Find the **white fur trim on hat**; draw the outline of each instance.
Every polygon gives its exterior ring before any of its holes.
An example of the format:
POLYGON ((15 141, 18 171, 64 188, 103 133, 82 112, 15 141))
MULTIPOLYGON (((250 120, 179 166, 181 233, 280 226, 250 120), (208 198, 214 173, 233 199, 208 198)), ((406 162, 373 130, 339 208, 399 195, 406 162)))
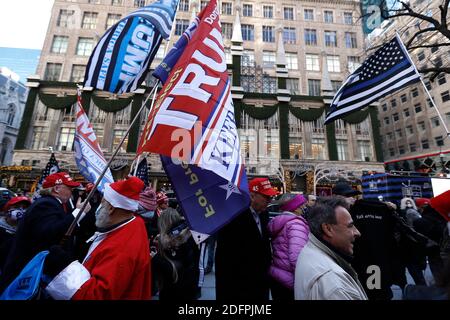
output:
POLYGON ((106 185, 105 183, 104 199, 110 203, 113 207, 118 208, 135 212, 138 210, 138 206, 139 202, 137 200, 131 199, 119 193, 112 188, 111 187, 109 183, 107 183, 106 185))

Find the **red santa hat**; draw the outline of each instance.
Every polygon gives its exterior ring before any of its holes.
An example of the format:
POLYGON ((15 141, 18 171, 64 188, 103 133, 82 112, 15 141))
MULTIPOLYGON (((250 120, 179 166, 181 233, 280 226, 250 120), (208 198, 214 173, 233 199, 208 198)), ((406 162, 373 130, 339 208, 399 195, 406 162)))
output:
POLYGON ((105 185, 104 198, 107 201, 115 208, 119 208, 130 211, 134 212, 138 210, 139 198, 140 193, 145 188, 144 182, 140 179, 136 177, 132 176, 125 180, 120 181, 105 185))
POLYGON ((450 221, 450 190, 447 191, 435 197, 431 198, 430 203, 431 207, 441 214, 449 223, 450 221))

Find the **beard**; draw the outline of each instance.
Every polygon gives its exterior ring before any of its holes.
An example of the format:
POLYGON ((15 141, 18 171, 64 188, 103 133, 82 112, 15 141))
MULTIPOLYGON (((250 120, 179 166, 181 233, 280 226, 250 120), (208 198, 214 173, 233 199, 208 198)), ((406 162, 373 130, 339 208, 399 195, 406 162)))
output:
POLYGON ((96 220, 95 224, 97 228, 105 228, 109 226, 111 221, 108 211, 105 207, 101 206, 100 205, 100 209, 96 212, 96 220))

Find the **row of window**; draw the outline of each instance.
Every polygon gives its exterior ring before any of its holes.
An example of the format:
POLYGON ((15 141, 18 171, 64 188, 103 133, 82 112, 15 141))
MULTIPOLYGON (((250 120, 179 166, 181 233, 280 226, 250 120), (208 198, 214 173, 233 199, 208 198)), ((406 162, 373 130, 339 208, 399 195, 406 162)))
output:
MULTIPOLYGON (((439 137, 434 137, 434 141, 436 145, 436 146, 440 147, 444 145, 444 138, 441 136, 437 136, 439 137)), ((428 139, 423 139, 425 140, 421 140, 421 144, 422 150, 426 150, 430 148, 430 143, 428 139)), ((409 143, 408 148, 409 146, 409 152, 414 152, 418 151, 418 147, 416 143, 409 143)), ((398 148, 398 152, 400 155, 405 153, 406 151, 406 146, 399 146, 398 148)), ((395 156, 396 152, 395 153, 395 148, 389 148, 389 155, 391 156, 395 156)))
MULTIPOLYGON (((73 10, 61 9, 57 21, 57 26, 66 28, 71 27, 77 28, 80 26, 76 25, 75 11, 73 10)), ((81 22, 81 29, 97 29, 98 25, 98 12, 84 12, 81 22)), ((108 13, 106 21, 105 29, 109 29, 111 27, 121 19, 121 14, 108 13)))
MULTIPOLYGON (((450 101, 450 94, 449 90, 445 90, 447 91, 441 92, 441 100, 443 103, 449 101, 450 101)), ((414 104, 414 107, 415 113, 419 113, 422 111, 422 107, 420 103, 418 104, 414 104)), ((392 99, 390 103, 392 108, 396 108, 397 107, 397 103, 396 99, 392 99)), ((405 117, 409 117, 410 113, 408 108, 402 110, 405 117)), ((427 100, 427 104, 429 108, 433 108, 434 106, 432 102, 428 97, 427 100)), ((383 103, 382 105, 382 109, 385 113, 388 110, 387 103, 383 103)), ((402 104, 403 103, 407 101, 406 95, 404 93, 401 97, 402 104)), ((385 122, 385 124, 389 124, 389 121, 385 122)), ((417 88, 413 90, 416 90, 416 91, 413 92, 417 92, 417 88)), ((386 119, 390 119, 387 117, 383 118, 386 119)), ((393 114, 396 115, 397 113, 393 114)))

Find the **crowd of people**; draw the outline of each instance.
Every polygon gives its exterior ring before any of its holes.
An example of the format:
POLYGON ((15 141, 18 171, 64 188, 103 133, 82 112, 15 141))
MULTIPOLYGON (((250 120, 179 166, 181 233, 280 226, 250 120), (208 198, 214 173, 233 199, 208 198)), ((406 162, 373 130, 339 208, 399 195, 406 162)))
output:
MULTIPOLYGON (((392 284, 403 288, 403 299, 448 299, 450 295, 450 218, 450 190, 433 198, 405 198, 397 205, 386 201, 361 199, 361 193, 344 182, 336 183, 331 197, 289 193, 279 194, 266 177, 249 180, 250 206, 229 223, 201 244, 195 242, 188 224, 176 206, 171 207, 166 193, 148 187, 136 176, 106 185, 103 195, 98 190, 86 205, 85 197, 78 192, 80 185, 65 172, 48 175, 44 181, 41 196, 33 202, 26 196, 13 197, 4 205, 0 219, 0 292, 2 299, 13 298, 18 279, 29 262, 40 252, 46 252, 42 278, 35 298, 73 300, 114 299, 186 301, 200 299, 205 275, 215 270, 216 299, 222 301, 262 301, 272 299, 277 301, 306 300, 392 300, 392 284), (266 210, 271 202, 278 205, 280 213, 271 218, 266 210), (64 235, 78 215, 75 231, 69 239, 64 235), (423 273, 429 265, 434 281, 426 280, 423 273), (407 284, 406 269, 416 284, 407 284)), ((83 189, 87 194, 94 186, 90 184, 83 189)))

